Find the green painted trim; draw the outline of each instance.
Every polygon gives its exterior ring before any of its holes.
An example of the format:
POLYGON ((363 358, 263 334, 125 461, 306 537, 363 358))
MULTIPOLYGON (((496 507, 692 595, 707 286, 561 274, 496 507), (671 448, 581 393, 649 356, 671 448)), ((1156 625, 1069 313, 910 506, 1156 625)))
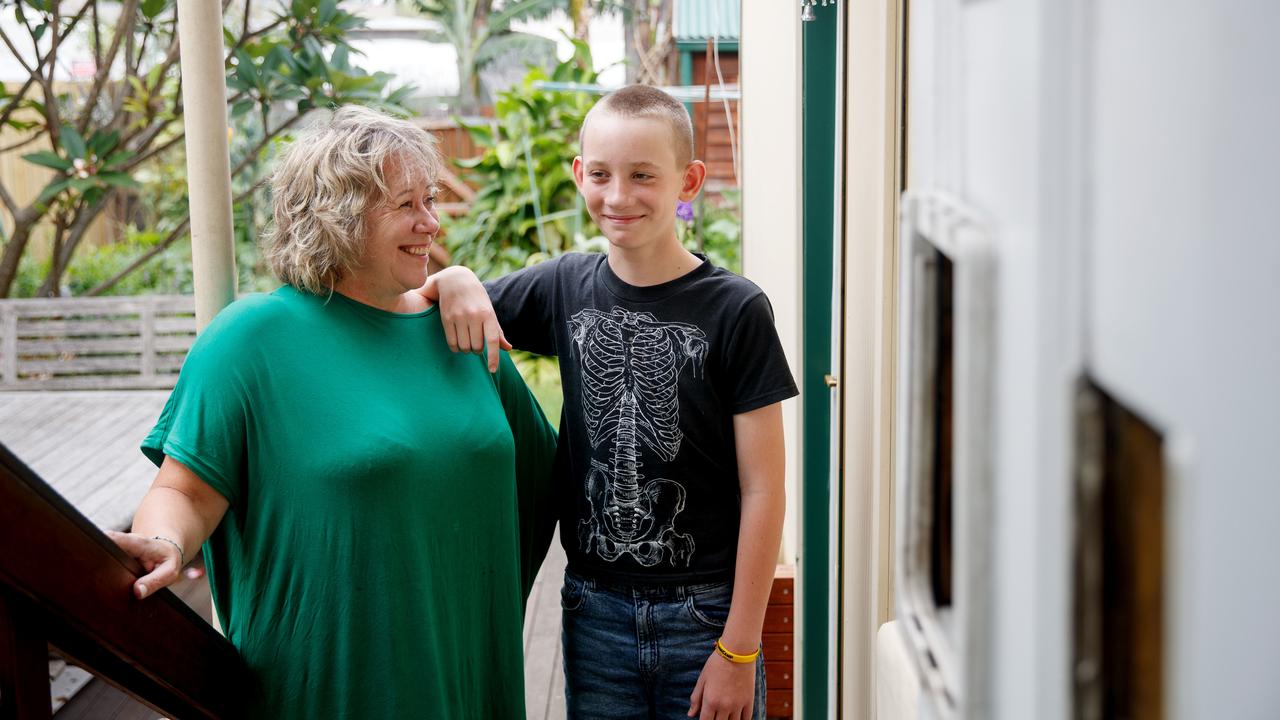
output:
POLYGON ((838 530, 831 527, 830 516, 834 494, 831 485, 830 439, 832 391, 826 385, 824 376, 831 373, 833 284, 837 108, 836 63, 839 14, 834 6, 814 6, 816 21, 802 23, 802 198, 803 356, 801 379, 803 472, 801 497, 802 529, 799 558, 804 618, 802 644, 803 680, 801 690, 805 717, 826 718, 832 709, 828 704, 829 655, 832 643, 838 643, 838 629, 830 626, 830 568, 840 559, 830 554, 831 536, 838 530))
MULTIPOLYGON (((697 51, 705 51, 707 38, 692 40, 680 40, 676 42, 676 46, 677 50, 690 52, 697 51)), ((716 44, 717 48, 723 52, 732 52, 737 53, 739 50, 739 39, 717 39, 716 44)))
MULTIPOLYGON (((682 86, 690 86, 692 83, 692 51, 685 49, 680 49, 679 56, 679 81, 682 86)), ((690 115, 691 120, 694 116, 694 103, 685 103, 686 110, 690 115)))

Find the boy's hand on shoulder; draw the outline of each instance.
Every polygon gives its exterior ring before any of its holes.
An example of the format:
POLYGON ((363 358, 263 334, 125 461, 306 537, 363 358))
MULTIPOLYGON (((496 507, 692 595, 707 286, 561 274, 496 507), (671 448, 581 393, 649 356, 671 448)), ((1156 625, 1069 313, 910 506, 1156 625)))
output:
POLYGON ((724 658, 716 651, 712 651, 700 675, 691 698, 691 705, 687 715, 702 720, 748 720, 752 717, 755 694, 756 663, 733 663, 724 658))
POLYGON ((512 346, 505 338, 488 295, 483 285, 469 269, 454 265, 431 275, 418 293, 428 300, 439 304, 442 322, 449 347, 455 352, 488 354, 488 369, 492 374, 498 370, 499 350, 510 350, 512 346))

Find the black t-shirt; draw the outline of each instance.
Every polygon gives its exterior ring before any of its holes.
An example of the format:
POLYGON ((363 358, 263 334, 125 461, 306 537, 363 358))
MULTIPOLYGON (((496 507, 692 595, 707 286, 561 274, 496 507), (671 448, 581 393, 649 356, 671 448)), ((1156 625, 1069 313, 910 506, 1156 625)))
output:
POLYGON ((560 358, 564 401, 555 471, 561 491, 561 538, 572 570, 583 575, 612 581, 660 584, 727 580, 733 577, 738 537, 740 499, 733 416, 798 395, 777 335, 768 298, 754 283, 706 261, 684 276, 656 286, 636 287, 623 282, 610 270, 605 254, 566 254, 486 284, 507 338, 518 348, 560 358))

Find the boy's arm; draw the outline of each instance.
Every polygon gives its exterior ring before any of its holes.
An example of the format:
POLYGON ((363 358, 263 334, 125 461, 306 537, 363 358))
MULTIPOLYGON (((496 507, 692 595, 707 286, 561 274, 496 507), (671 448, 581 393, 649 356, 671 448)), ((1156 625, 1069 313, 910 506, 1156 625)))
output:
MULTIPOLYGON (((762 625, 776 567, 785 512, 785 459, 781 402, 733 416, 735 444, 739 469, 741 501, 739 537, 731 608, 721 640, 730 652, 750 655, 760 646, 762 625)), ((732 663, 712 649, 696 685, 688 715, 705 718, 751 716, 754 697, 755 663, 732 663)))
POLYGON ((487 291, 473 272, 463 266, 452 266, 430 275, 422 288, 417 291, 429 301, 440 304, 441 317, 447 342, 452 351, 485 354, 487 349, 489 373, 496 373, 499 365, 499 350, 509 350, 513 347, 506 339, 487 291))
POLYGON ((498 349, 516 348, 543 355, 557 355, 557 350, 553 325, 555 288, 561 263, 569 255, 562 255, 482 284, 470 270, 459 266, 447 268, 431 276, 418 292, 429 300, 439 302, 442 321, 450 347, 456 351, 488 354, 489 372, 496 372, 498 365, 498 349))

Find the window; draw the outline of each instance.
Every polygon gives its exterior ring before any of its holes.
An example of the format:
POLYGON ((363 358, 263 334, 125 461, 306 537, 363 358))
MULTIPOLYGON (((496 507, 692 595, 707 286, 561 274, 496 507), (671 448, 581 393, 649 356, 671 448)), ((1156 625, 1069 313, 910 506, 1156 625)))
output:
POLYGON ((900 322, 897 479, 898 491, 898 611, 929 701, 939 716, 984 716, 985 644, 990 587, 985 559, 989 554, 990 411, 994 353, 994 260, 987 234, 977 216, 953 199, 935 193, 907 194, 903 199, 900 322))
POLYGON ((1077 536, 1075 582, 1075 718, 1123 718, 1127 720, 1158 720, 1163 717, 1163 676, 1164 456, 1162 435, 1151 425, 1092 382, 1083 382, 1077 398, 1076 486, 1077 536))

